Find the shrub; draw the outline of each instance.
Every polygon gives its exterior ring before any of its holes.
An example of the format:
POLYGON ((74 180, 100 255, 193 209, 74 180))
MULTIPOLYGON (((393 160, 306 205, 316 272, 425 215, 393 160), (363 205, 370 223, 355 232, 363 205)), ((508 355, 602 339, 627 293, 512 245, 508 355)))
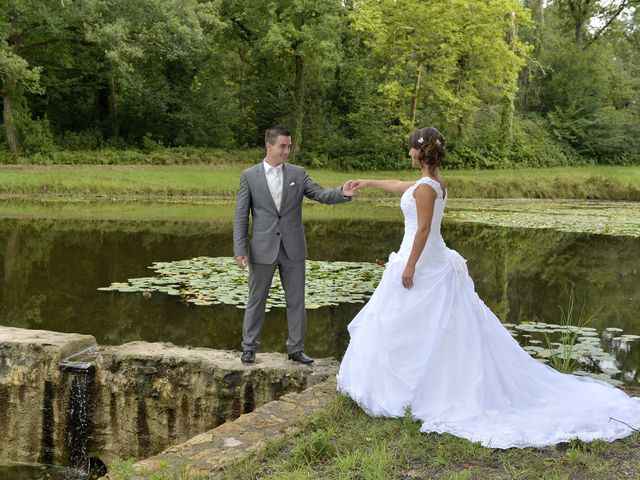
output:
POLYGON ((66 131, 56 137, 56 143, 59 148, 72 151, 91 150, 96 150, 102 147, 104 141, 102 132, 101 131, 94 129, 77 132, 66 131))
POLYGON ((519 117, 514 124, 514 131, 512 148, 509 154, 509 163, 514 166, 539 167, 561 166, 584 163, 586 159, 581 159, 577 154, 568 144, 559 142, 551 133, 547 122, 540 116, 519 117))
POLYGON ((41 119, 32 119, 25 115, 19 115, 18 128, 21 140, 21 152, 27 155, 43 154, 47 155, 53 152, 56 148, 48 119, 45 117, 41 119))
POLYGON ((551 133, 556 139, 574 148, 576 152, 584 158, 594 160, 598 163, 613 164, 640 164, 640 121, 628 110, 618 110, 611 106, 603 107, 589 113, 574 105, 564 108, 557 107, 547 115, 551 133))
POLYGON ((146 153, 155 152, 160 150, 164 147, 162 143, 158 140, 154 139, 151 133, 146 133, 142 140, 142 150, 146 153))

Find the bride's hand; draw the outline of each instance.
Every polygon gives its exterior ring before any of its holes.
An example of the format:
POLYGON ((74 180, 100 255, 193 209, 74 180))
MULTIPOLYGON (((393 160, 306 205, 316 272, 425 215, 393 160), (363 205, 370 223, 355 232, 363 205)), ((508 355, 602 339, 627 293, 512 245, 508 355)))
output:
POLYGON ((404 288, 411 289, 413 286, 413 279, 415 272, 415 266, 407 265, 402 275, 402 284, 404 288))

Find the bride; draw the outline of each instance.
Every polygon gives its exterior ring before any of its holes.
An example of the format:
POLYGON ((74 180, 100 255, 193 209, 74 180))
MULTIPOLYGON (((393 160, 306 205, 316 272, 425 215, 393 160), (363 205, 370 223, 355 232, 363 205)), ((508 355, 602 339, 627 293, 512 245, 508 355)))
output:
POLYGON ((539 447, 577 439, 588 441, 599 439, 610 441, 628 436, 640 426, 640 399, 631 398, 619 389, 598 380, 560 373, 533 358, 523 350, 475 292, 464 258, 446 246, 440 228, 447 197, 447 188, 437 170, 446 155, 445 139, 436 128, 419 129, 409 139, 411 164, 421 170, 421 176, 415 183, 392 180, 357 180, 358 188, 375 187, 402 194, 400 205, 404 215, 404 237, 397 253, 392 253, 380 282, 369 301, 348 326, 350 341, 338 374, 338 390, 352 398, 371 416, 402 417, 407 406, 415 418, 422 422, 421 431, 453 434, 492 448, 539 447))

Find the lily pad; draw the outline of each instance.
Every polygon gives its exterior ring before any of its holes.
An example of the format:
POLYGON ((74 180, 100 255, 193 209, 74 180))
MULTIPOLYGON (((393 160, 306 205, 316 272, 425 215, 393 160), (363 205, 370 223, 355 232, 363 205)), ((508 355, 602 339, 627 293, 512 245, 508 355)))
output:
POLYGON ((502 199, 453 199, 447 205, 446 220, 458 223, 478 223, 499 226, 522 228, 548 228, 563 231, 593 233, 607 235, 640 237, 640 204, 636 202, 626 202, 567 200, 510 199, 507 203, 502 199))
POLYGON ((580 327, 572 325, 559 325, 541 322, 524 322, 513 326, 516 338, 526 351, 538 360, 547 363, 554 353, 562 357, 567 357, 575 361, 579 367, 578 371, 574 373, 604 380, 615 385, 621 384, 623 380, 630 382, 635 382, 634 375, 624 371, 622 365, 617 359, 619 353, 624 352, 628 353, 631 349, 631 345, 640 339, 640 335, 622 334, 623 329, 615 327, 609 327, 600 331, 593 327, 580 327))

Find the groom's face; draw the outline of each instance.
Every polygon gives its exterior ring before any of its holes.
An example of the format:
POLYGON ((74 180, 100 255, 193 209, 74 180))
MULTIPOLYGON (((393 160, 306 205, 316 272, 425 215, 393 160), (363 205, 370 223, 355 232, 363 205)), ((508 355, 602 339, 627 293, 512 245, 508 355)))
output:
POLYGON ((273 145, 269 143, 266 144, 267 154, 267 158, 270 162, 270 163, 278 165, 284 163, 287 159, 291 151, 292 146, 291 137, 283 135, 278 135, 276 141, 273 145))

